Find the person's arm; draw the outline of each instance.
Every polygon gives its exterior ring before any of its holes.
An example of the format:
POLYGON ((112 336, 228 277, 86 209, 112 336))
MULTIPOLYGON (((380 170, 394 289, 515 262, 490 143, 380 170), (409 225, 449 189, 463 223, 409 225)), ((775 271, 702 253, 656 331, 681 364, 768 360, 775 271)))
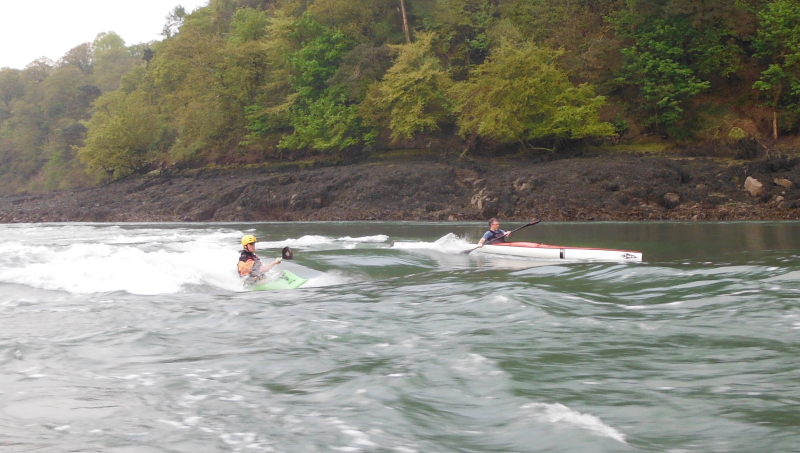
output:
POLYGON ((490 230, 489 232, 485 233, 478 243, 478 248, 483 247, 488 238, 492 236, 492 234, 490 230))
POLYGON ((262 275, 269 271, 271 269, 278 264, 282 262, 282 257, 278 257, 272 262, 266 265, 263 265, 260 261, 259 264, 260 264, 257 269, 254 266, 254 271, 262 275))
POLYGON ((283 258, 282 257, 278 257, 271 263, 266 266, 266 270, 264 272, 268 271, 278 264, 280 264, 281 263, 283 258))

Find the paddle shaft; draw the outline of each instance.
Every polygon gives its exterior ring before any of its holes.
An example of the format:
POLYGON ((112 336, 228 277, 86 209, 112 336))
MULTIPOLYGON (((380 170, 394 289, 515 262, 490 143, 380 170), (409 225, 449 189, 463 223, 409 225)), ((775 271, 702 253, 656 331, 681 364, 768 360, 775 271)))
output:
MULTIPOLYGON (((509 233, 513 233, 529 226, 531 226, 539 223, 542 220, 537 220, 532 222, 531 222, 513 230, 509 233)), ((502 236, 491 240, 484 243, 484 245, 490 244, 505 237, 506 236, 502 236)), ((461 253, 468 254, 477 249, 481 247, 477 247, 461 253)))

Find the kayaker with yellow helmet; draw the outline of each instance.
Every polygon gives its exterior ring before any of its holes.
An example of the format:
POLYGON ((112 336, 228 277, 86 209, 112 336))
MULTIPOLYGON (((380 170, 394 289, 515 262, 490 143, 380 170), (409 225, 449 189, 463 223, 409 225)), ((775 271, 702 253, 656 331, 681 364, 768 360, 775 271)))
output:
POLYGON ((256 283, 263 278, 264 274, 282 261, 282 257, 277 258, 271 263, 267 265, 263 265, 260 259, 255 253, 255 243, 259 241, 252 235, 244 235, 241 240, 243 248, 240 255, 238 265, 238 272, 241 277, 247 277, 245 284, 252 284, 256 283))

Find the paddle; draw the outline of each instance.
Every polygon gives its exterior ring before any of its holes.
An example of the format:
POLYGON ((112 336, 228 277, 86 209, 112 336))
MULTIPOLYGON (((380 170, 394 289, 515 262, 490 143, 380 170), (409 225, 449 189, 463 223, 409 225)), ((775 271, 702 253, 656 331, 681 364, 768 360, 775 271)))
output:
MULTIPOLYGON (((524 228, 540 223, 542 221, 539 219, 537 219, 511 231, 511 233, 515 232, 524 228)), ((491 240, 484 243, 484 245, 492 243, 505 237, 505 236, 497 238, 491 240)), ((475 248, 461 252, 461 254, 468 254, 477 249, 481 247, 475 247, 475 248)))

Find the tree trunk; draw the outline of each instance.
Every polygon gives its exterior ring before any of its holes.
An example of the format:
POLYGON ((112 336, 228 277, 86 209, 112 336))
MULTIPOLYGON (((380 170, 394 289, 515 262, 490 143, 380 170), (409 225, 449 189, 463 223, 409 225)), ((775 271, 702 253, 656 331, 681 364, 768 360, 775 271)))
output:
POLYGON ((407 42, 407 43, 411 44, 411 39, 408 25, 405 4, 405 0, 400 0, 401 7, 401 11, 403 23, 403 29, 406 36, 407 42))
POLYGON ((775 110, 773 110, 773 138, 776 139, 778 138, 778 129, 777 114, 775 110))

